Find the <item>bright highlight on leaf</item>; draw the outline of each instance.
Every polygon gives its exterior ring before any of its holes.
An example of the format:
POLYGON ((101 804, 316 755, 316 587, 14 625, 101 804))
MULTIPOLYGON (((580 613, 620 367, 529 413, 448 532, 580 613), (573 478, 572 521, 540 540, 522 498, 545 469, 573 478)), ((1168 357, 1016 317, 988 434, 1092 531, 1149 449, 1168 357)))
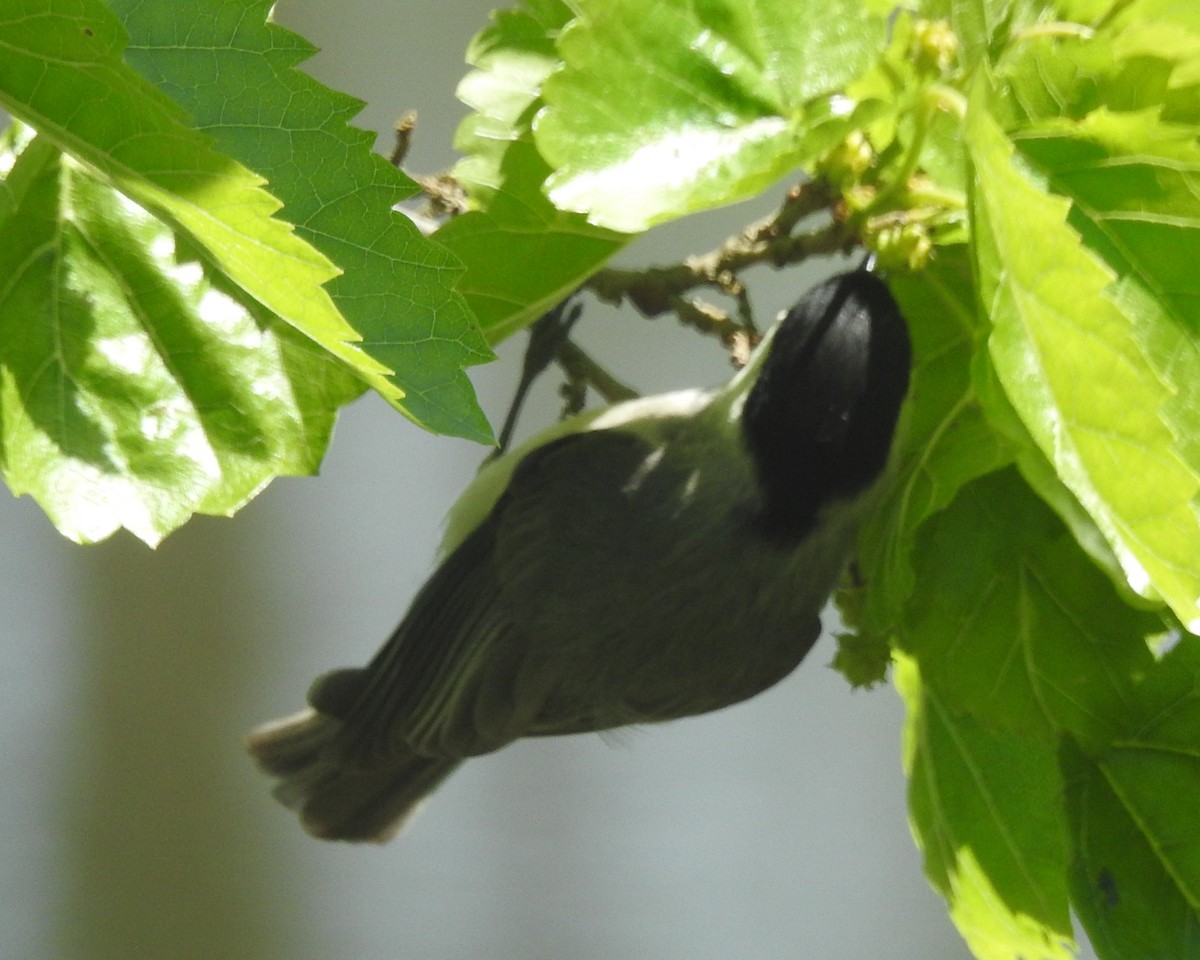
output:
POLYGON ((1132 589, 1148 595, 1161 594, 1185 623, 1200 629, 1200 519, 1195 504, 1200 478, 1186 462, 1164 417, 1173 395, 1146 358, 1135 335, 1136 318, 1125 314, 1109 292, 1117 279, 1080 241, 1067 222, 1069 203, 1038 188, 1013 165, 1013 148, 977 98, 966 129, 975 172, 974 237, 983 300, 988 306, 994 329, 988 345, 999 379, 1034 440, 1098 526, 1119 559, 1132 589))
MULTIPOLYGON (((369 150, 371 137, 345 124, 361 105, 290 69, 313 48, 265 22, 269 5, 260 3, 259 20, 219 0, 201 0, 164 19, 154 5, 113 3, 137 33, 133 47, 109 6, 85 0, 82 7, 48 0, 40 16, 0 13, 0 100, 38 129, 37 156, 52 142, 174 228, 233 300, 170 261, 175 244, 165 227, 145 255, 159 257, 157 280, 142 272, 125 281, 134 295, 153 282, 160 286, 152 331, 88 343, 93 356, 111 363, 135 405, 145 398, 132 372, 152 380, 155 361, 178 383, 146 390, 164 396, 177 388, 202 409, 193 415, 156 405, 142 418, 136 457, 123 447, 133 442, 126 426, 97 426, 101 440, 70 425, 76 420, 121 419, 86 397, 95 388, 61 349, 53 365, 69 396, 52 422, 21 407, 45 393, 19 391, 7 401, 8 430, 18 431, 22 415, 38 421, 36 431, 3 437, 10 488, 33 493, 69 537, 95 541, 123 525, 153 543, 196 511, 230 514, 277 474, 316 472, 337 408, 361 391, 333 365, 335 357, 414 419, 436 430, 484 439, 491 435, 461 367, 491 356, 460 297, 449 288, 459 270, 452 257, 389 208, 409 182, 369 150), (272 197, 257 174, 214 151, 208 137, 184 125, 180 103, 229 151, 272 179, 272 197), (309 375, 311 384, 271 386, 271 370, 250 358, 263 348, 278 353, 284 376, 309 375), (188 361, 145 359, 170 350, 173 340, 189 341, 188 361), (252 344, 230 327, 231 317, 263 331, 252 344), (158 93, 122 59, 124 53, 177 102, 158 93), (310 340, 309 348, 268 316, 280 317, 310 340), (279 398, 292 407, 284 416, 266 415, 279 398), (256 436, 253 451, 227 430, 256 436), (224 349, 236 344, 252 348, 238 357, 224 349), (186 332, 199 320, 209 335, 186 332), (358 223, 359 237, 344 233, 349 222, 358 223)), ((63 216, 65 237, 78 230, 75 185, 87 182, 93 206, 120 221, 122 209, 141 225, 146 213, 117 196, 100 203, 101 185, 69 162, 62 167, 61 200, 33 208, 16 150, 8 150, 0 199, 0 229, 12 257, 25 248, 29 217, 63 216)), ((74 248, 64 243, 52 249, 65 263, 51 274, 19 273, 23 307, 55 328, 63 322, 61 279, 70 276, 82 293, 127 270, 119 260, 84 269, 74 248)), ((95 295, 87 308, 117 317, 122 308, 95 295)), ((89 342, 90 326, 71 334, 69 342, 89 342)), ((9 359, 27 344, 5 344, 9 359)), ((145 321, 129 306, 134 327, 145 321)))
POLYGON ((261 188, 262 180, 214 151, 204 137, 183 125, 178 112, 120 59, 126 38, 120 24, 100 0, 53 0, 43 16, 29 17, 15 11, 0 15, 0 31, 5 39, 4 57, 0 57, 0 102, 61 148, 104 174, 122 193, 184 230, 201 245, 210 261, 259 302, 344 361, 380 390, 396 395, 384 377, 386 369, 350 344, 359 337, 334 308, 322 284, 337 275, 337 267, 296 237, 289 226, 272 218, 280 204, 261 188))
POLYGON ((859 0, 817 3, 813 0, 725 0, 701 4, 647 4, 638 0, 581 0, 576 20, 564 31, 557 46, 566 66, 547 80, 543 94, 547 105, 535 123, 537 146, 556 170, 547 183, 549 196, 558 206, 587 213, 591 222, 620 231, 636 232, 661 221, 751 196, 813 157, 804 139, 806 103, 851 81, 878 52, 885 34, 885 18, 868 12, 859 0))
POLYGON ((1181 454, 1194 471, 1200 471, 1200 345, 1193 339, 1200 312, 1200 279, 1194 267, 1200 252, 1200 148, 1191 127, 1163 122, 1157 109, 1118 114, 1102 107, 1079 122, 1051 121, 1035 126, 1014 141, 1019 153, 1047 177, 1054 191, 1073 200, 1071 223, 1121 279, 1111 294, 1123 313, 1136 320, 1130 331, 1156 374, 1172 391, 1161 412, 1175 436, 1181 454))
MULTIPOLYGON (((372 150, 374 135, 350 126, 362 102, 326 88, 296 68, 316 51, 307 41, 267 21, 272 3, 262 0, 232 6, 227 0, 193 0, 164 19, 154 5, 132 0, 112 0, 132 39, 127 59, 162 91, 173 98, 220 149, 268 179, 272 195, 284 204, 279 216, 296 225, 296 234, 341 270, 321 291, 353 328, 356 354, 376 369, 369 382, 410 419, 432 431, 487 442, 492 436, 463 368, 493 358, 467 306, 454 288, 462 267, 441 246, 421 236, 411 222, 390 208, 417 187, 372 150)), ((263 277, 279 279, 268 261, 254 264, 263 277)))
POLYGON ((152 546, 196 512, 231 515, 276 475, 314 472, 330 437, 335 409, 362 391, 360 381, 290 328, 275 319, 255 320, 236 302, 209 284, 198 263, 177 260, 173 235, 158 222, 39 138, 20 155, 7 180, 21 189, 3 227, 7 240, 0 250, 0 364, 0 429, 4 438, 0 469, 13 493, 31 493, 63 533, 80 542, 100 541, 122 526, 152 546))
POLYGON ((458 285, 491 342, 496 343, 530 323, 564 297, 627 242, 628 237, 589 224, 582 214, 559 210, 543 194, 543 184, 551 171, 533 144, 531 124, 541 104, 541 85, 558 64, 554 38, 570 17, 570 9, 559 0, 494 13, 493 23, 476 37, 468 51, 468 61, 476 67, 459 85, 458 96, 475 111, 460 127, 454 145, 465 154, 453 172, 470 197, 472 210, 447 221, 434 237, 458 257, 466 269, 458 285))

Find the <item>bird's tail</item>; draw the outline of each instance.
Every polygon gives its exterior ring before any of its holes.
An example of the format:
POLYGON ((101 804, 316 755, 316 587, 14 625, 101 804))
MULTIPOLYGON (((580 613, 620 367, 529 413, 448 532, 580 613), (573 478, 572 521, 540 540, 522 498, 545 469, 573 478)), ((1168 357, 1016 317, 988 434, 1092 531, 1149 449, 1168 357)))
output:
POLYGON ((383 843, 400 833, 428 796, 462 761, 452 758, 390 754, 386 761, 371 766, 346 763, 337 740, 343 721, 308 708, 292 716, 269 723, 249 734, 246 746, 264 772, 281 779, 274 792, 281 803, 297 812, 306 831, 320 839, 383 843))

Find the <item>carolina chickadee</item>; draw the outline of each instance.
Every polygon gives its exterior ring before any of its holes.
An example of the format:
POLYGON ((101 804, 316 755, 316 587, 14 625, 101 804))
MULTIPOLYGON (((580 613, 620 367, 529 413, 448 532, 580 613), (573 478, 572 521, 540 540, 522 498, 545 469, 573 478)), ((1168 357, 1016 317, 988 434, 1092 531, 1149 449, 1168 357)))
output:
POLYGON ((315 837, 383 842, 399 832, 425 799, 464 759, 493 751, 521 737, 594 731, 697 715, 749 698, 782 679, 796 667, 821 633, 819 614, 853 550, 857 524, 886 461, 909 377, 910 345, 904 320, 883 281, 864 269, 821 282, 780 319, 741 371, 719 390, 687 390, 633 400, 559 423, 483 469, 449 514, 441 561, 388 641, 366 668, 335 671, 317 680, 307 696, 312 708, 254 731, 248 747, 265 772, 282 779, 275 792, 315 837))

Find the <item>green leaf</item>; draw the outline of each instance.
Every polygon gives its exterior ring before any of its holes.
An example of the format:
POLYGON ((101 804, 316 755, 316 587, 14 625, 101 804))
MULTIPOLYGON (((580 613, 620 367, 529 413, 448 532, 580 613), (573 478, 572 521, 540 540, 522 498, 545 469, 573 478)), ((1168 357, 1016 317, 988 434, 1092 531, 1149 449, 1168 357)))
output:
POLYGON ((1200 153, 1193 128, 1161 122, 1157 110, 1118 114, 1101 107, 1081 120, 1043 123, 1013 137, 1018 150, 1045 177, 1053 191, 1072 199, 1070 222, 1121 280, 1111 294, 1126 315, 1136 320, 1131 330, 1158 376, 1173 391, 1163 408, 1163 416, 1177 437, 1180 452, 1195 471, 1200 469, 1200 290, 1194 266, 1200 258, 1200 153))
POLYGON ((1053 466, 1032 440, 996 380, 994 371, 983 356, 975 366, 977 386, 982 404, 993 424, 1010 442, 1018 469, 1027 482, 1070 530, 1077 544, 1088 558, 1106 574, 1124 602, 1140 609, 1159 605, 1137 594, 1129 585, 1120 562, 1094 521, 1071 491, 1062 482, 1053 466))
POLYGON ((862 628, 857 610, 851 604, 847 604, 845 595, 839 595, 838 600, 842 622, 855 628, 855 632, 837 634, 837 648, 831 664, 847 681, 853 688, 870 688, 886 679, 888 666, 891 662, 891 649, 883 637, 869 632, 862 628))
MULTIPOLYGON (((1073 906, 1101 958, 1120 960, 1192 960, 1200 956, 1200 914, 1191 906, 1157 856, 1152 837, 1147 835, 1099 766, 1079 751, 1072 750, 1066 763, 1068 782, 1068 808, 1076 845, 1070 877, 1073 906)), ((1175 807, 1194 806, 1176 801, 1175 807)))
POLYGON ((1184 641, 1148 674, 1125 721, 1125 731, 1106 749, 1095 753, 1067 743, 1063 751, 1069 813, 1075 849, 1071 873, 1072 902, 1102 957, 1144 960, 1185 960, 1200 957, 1200 808, 1193 800, 1200 792, 1200 647, 1193 641, 1184 641))
POLYGON ((541 107, 541 84, 560 64, 556 43, 559 32, 571 20, 571 10, 563 0, 546 0, 536 9, 527 1, 517 9, 493 11, 491 23, 472 39, 467 51, 466 61, 475 68, 460 83, 456 95, 475 112, 464 119, 457 132, 455 145, 465 156, 455 165, 454 176, 467 191, 474 206, 486 208, 505 179, 502 166, 514 143, 531 142, 530 127, 531 113, 541 107))
MULTIPOLYGON (((361 339, 358 348, 390 373, 385 380, 378 375, 370 382, 413 421, 433 431, 487 442, 492 436, 463 368, 493 358, 465 302, 453 288, 461 270, 455 259, 390 207, 415 191, 415 184, 371 150, 374 135, 347 125, 363 104, 358 100, 325 87, 295 68, 316 51, 306 40, 268 21, 270 0, 233 4, 220 0, 202 0, 172 7, 170 17, 162 17, 160 6, 140 0, 112 0, 131 37, 126 59, 170 98, 184 107, 200 130, 214 138, 219 148, 266 178, 298 234, 342 271, 325 286, 330 297, 361 339)), ((258 265, 264 277, 278 276, 266 263, 258 265)))
POLYGON ((1145 638, 1162 630, 1160 618, 1122 603, 1107 577, 1086 559, 1068 530, 1012 469, 976 480, 962 490, 951 505, 926 523, 914 552, 917 589, 903 613, 901 645, 920 662, 923 676, 937 687, 946 703, 959 713, 971 715, 988 729, 1011 731, 1053 742, 1064 729, 1089 742, 1107 742, 1131 706, 1135 681, 1154 664, 1145 638))
POLYGON ((550 169, 533 145, 531 123, 541 104, 540 85, 559 63, 553 40, 571 13, 564 3, 554 0, 538 8, 495 12, 492 24, 473 40, 467 58, 476 68, 461 83, 458 96, 476 111, 460 126, 455 145, 467 155, 455 168, 455 177, 465 186, 476 209, 448 221, 434 236, 455 254, 467 269, 458 286, 493 344, 523 327, 567 294, 626 242, 627 236, 590 225, 582 214, 559 211, 542 193, 550 169))
POLYGON ((558 38, 564 68, 547 79, 542 92, 547 105, 534 124, 538 147, 556 171, 547 182, 550 198, 561 208, 586 212, 593 223, 629 233, 662 221, 752 196, 811 157, 804 141, 806 103, 832 93, 863 71, 883 46, 887 21, 857 0, 709 0, 688 4, 647 4, 638 0, 577 0, 578 16, 558 38))
POLYGON ((1195 5, 1169 0, 1135 0, 1110 4, 1110 9, 1095 18, 1093 29, 1085 26, 1071 34, 1034 26, 1015 44, 1006 47, 997 75, 1001 99, 993 102, 1005 130, 1051 118, 1081 119, 1099 108, 1121 111, 1162 110, 1163 119, 1194 123, 1200 121, 1200 95, 1194 86, 1200 81, 1200 19, 1195 5))
POLYGON ((973 65, 989 58, 992 51, 1002 49, 1009 33, 1017 4, 1016 0, 948 0, 941 15, 948 16, 952 28, 962 44, 964 62, 973 65))
POLYGON ((0 14, 0 31, 5 53, 0 59, 0 103, 65 152, 85 162, 127 196, 195 239, 208 261, 259 302, 343 360, 370 384, 394 398, 398 390, 384 378, 385 368, 351 344, 358 336, 339 314, 322 285, 338 272, 326 258, 294 235, 290 226, 272 217, 280 207, 254 174, 213 150, 207 139, 181 122, 180 111, 121 60, 127 36, 109 8, 98 0, 46 0, 37 17, 13 8, 0 14))
POLYGON ((1081 241, 1067 222, 1070 203, 1039 188, 1013 162, 1013 148, 977 96, 968 117, 966 135, 974 166, 973 240, 982 297, 993 325, 988 351, 1009 401, 1061 479, 1094 520, 1119 559, 1131 587, 1145 595, 1160 594, 1184 622, 1200 630, 1200 520, 1192 500, 1200 489, 1200 479, 1182 457, 1175 437, 1163 415, 1173 396, 1144 354, 1134 330, 1135 322, 1109 294, 1116 276, 1081 241))
POLYGON ((871 522, 864 525, 859 545, 860 564, 868 588, 865 618, 856 625, 881 633, 889 630, 915 583, 910 559, 918 529, 931 516, 948 505, 962 485, 1005 464, 1011 456, 984 416, 970 381, 970 361, 982 333, 965 246, 942 248, 930 267, 918 274, 899 274, 888 282, 908 323, 914 354, 908 400, 903 411, 893 452, 891 473, 871 522))
POLYGON ((1114 35, 1113 56, 1122 59, 1151 57, 1168 61, 1172 66, 1169 87, 1180 88, 1200 82, 1200 11, 1195 4, 1181 3, 1176 0, 1138 0, 1125 5, 1113 19, 1110 29, 1114 35))
POLYGON ((895 666, 895 682, 906 703, 905 766, 909 779, 910 824, 924 856, 927 876, 949 903, 951 917, 978 960, 1069 960, 1073 955, 1066 880, 1068 846, 1061 796, 1062 786, 1053 746, 985 728, 945 704, 938 686, 925 682, 915 661, 900 655, 895 666))
POLYGON ((581 215, 558 212, 539 191, 549 169, 529 144, 514 144, 504 165, 505 182, 487 211, 470 211, 447 222, 433 236, 465 264, 467 271, 457 286, 476 314, 488 340, 494 344, 524 328, 565 297, 627 242, 622 236, 588 225, 581 215))
POLYGON ((1124 0, 1056 0, 1055 6, 1063 20, 1088 25, 1097 23, 1119 5, 1124 5, 1124 0))
POLYGON ((6 237, 0 255, 0 429, 4 438, 0 466, 13 494, 31 493, 66 537, 82 542, 101 540, 123 526, 152 546, 196 512, 230 515, 276 475, 314 472, 329 441, 336 409, 362 391, 361 383, 326 353, 277 320, 254 320, 234 301, 206 283, 199 264, 178 261, 168 229, 39 138, 22 152, 7 182, 20 185, 18 200, 3 225, 6 237))

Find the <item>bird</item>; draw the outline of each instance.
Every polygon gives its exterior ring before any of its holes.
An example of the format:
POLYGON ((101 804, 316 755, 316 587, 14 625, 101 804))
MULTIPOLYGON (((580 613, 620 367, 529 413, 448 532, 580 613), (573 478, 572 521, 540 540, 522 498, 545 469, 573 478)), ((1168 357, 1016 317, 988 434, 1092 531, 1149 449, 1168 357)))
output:
POLYGON ((311 685, 306 710, 256 729, 246 742, 260 769, 278 780, 274 794, 319 839, 382 843, 399 834, 432 793, 461 763, 522 738, 604 731, 695 716, 748 699, 792 673, 821 634, 820 614, 854 552, 857 530, 882 483, 910 376, 911 350, 907 324, 884 279, 865 266, 818 283, 781 315, 740 370, 720 388, 688 389, 629 400, 559 422, 484 467, 449 512, 439 562, 389 639, 365 667, 334 670, 311 685))

